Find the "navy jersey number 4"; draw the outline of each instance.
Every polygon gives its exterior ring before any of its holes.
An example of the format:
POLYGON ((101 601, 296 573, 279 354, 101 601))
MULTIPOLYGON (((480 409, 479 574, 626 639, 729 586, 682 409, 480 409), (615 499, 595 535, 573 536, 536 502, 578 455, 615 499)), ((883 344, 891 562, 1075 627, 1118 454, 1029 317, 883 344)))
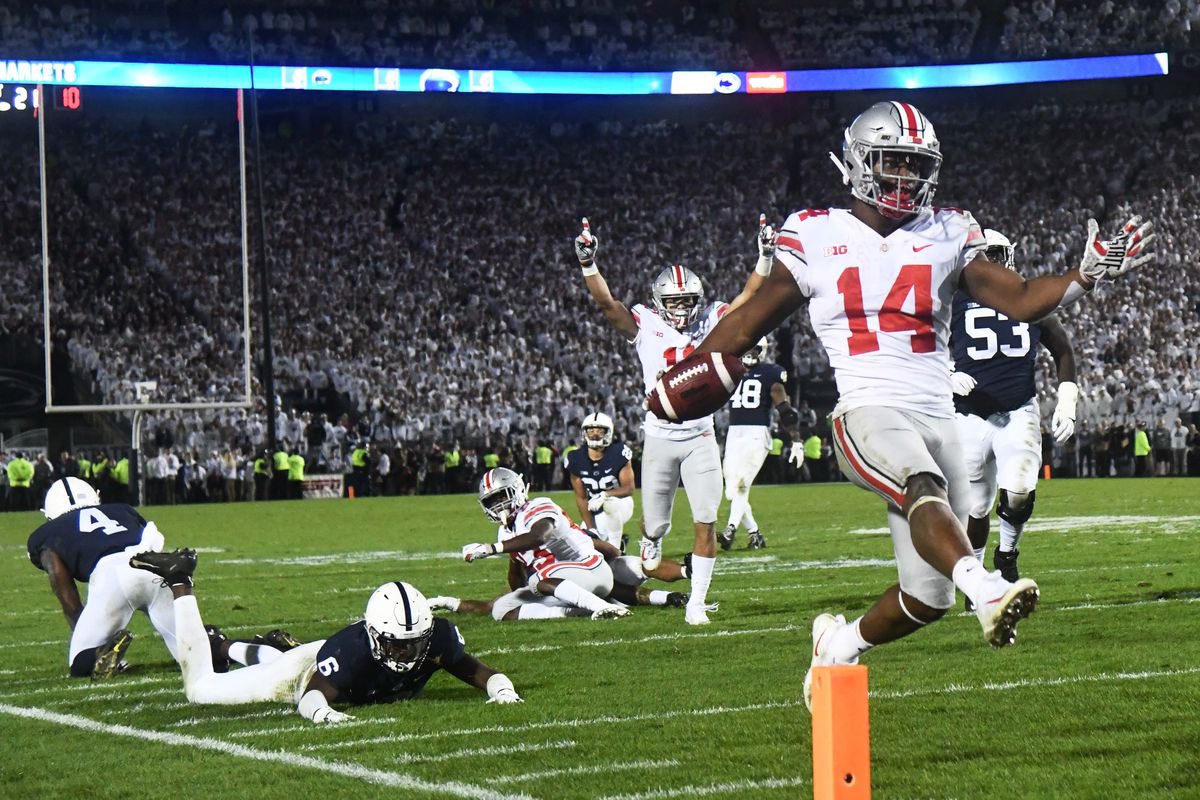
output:
POLYGON ((75 580, 87 582, 97 562, 106 555, 122 551, 129 547, 140 543, 146 520, 133 508, 125 504, 113 503, 76 509, 42 525, 30 536, 27 546, 29 557, 33 564, 41 568, 41 553, 47 548, 58 554, 75 580))
POLYGON ((1041 338, 1041 325, 1013 320, 992 308, 978 304, 963 292, 958 292, 954 298, 951 332, 951 347, 955 370, 969 374, 976 379, 976 387, 967 397, 955 396, 956 409, 961 413, 972 413, 985 417, 993 413, 1011 411, 1022 406, 1035 395, 1036 350, 1041 338))

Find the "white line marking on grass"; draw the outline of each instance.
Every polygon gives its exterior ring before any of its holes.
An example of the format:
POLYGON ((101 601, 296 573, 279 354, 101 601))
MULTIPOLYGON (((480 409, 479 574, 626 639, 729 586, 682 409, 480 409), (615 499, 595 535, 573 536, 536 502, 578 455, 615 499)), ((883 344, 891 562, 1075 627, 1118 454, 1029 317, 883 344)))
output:
POLYGON ((1158 605, 1175 602, 1190 603, 1200 602, 1200 597, 1181 598, 1175 597, 1171 598, 1153 599, 1135 601, 1107 603, 1088 603, 1066 606, 1050 607, 1054 611, 1070 611, 1104 609, 1123 608, 1150 605, 1158 605))
MULTIPOLYGON (((607 715, 596 717, 545 721, 512 726, 502 725, 463 729, 456 729, 424 733, 392 734, 364 739, 305 745, 299 748, 303 751, 344 748, 377 743, 398 743, 459 736, 474 736, 493 733, 522 735, 530 731, 559 728, 586 728, 598 725, 634 723, 684 717, 699 717, 754 712, 795 707, 802 704, 802 699, 787 701, 778 701, 733 707, 720 706, 697 709, 666 710, 626 716, 607 715)), ((274 730, 232 733, 232 737, 244 737, 302 729, 290 728, 274 730)), ((382 719, 378 720, 360 720, 359 725, 377 723, 394 724, 394 720, 382 719)))
MULTIPOLYGON (((171 723, 169 727, 184 727, 209 724, 277 717, 281 718, 296 715, 296 710, 288 708, 256 712, 251 712, 227 716, 211 717, 190 717, 171 723)), ((169 704, 173 706, 180 705, 188 706, 192 704, 186 703, 182 704, 169 704)))
POLYGON ((220 559, 213 562, 222 565, 257 565, 268 564, 282 566, 318 566, 359 564, 386 561, 419 561, 449 559, 461 560, 462 556, 461 552, 427 552, 395 551, 363 551, 360 552, 320 554, 286 557, 267 557, 228 559, 220 559))
POLYGON ((680 762, 672 759, 646 760, 557 769, 503 776, 488 779, 483 782, 490 785, 509 783, 517 783, 555 777, 584 775, 632 770, 649 770, 666 768, 678 766, 680 762))
POLYGON ((266 751, 211 738, 164 732, 98 722, 85 717, 57 713, 39 709, 0 704, 0 713, 62 725, 88 731, 122 736, 197 750, 205 750, 257 761, 310 769, 363 781, 367 783, 429 793, 437 797, 454 796, 487 800, 509 798, 533 799, 525 795, 502 794, 488 788, 455 782, 435 782, 422 780, 409 775, 368 768, 355 764, 328 760, 282 751, 266 751))
POLYGON ((0 699, 7 699, 62 692, 94 692, 99 693, 116 689, 123 689, 140 686, 170 683, 181 685, 180 677, 176 676, 148 677, 132 679, 120 679, 118 683, 97 683, 89 680, 67 679, 64 674, 61 678, 57 677, 34 679, 7 684, 5 688, 21 685, 36 685, 40 688, 28 689, 23 691, 0 693, 0 699))
MULTIPOLYGON (((1101 515, 1091 516, 1042 517, 1033 519, 1026 524, 1025 531, 1035 533, 1066 532, 1086 529, 1102 532, 1112 528, 1124 529, 1141 526, 1154 526, 1159 529, 1155 532, 1170 534, 1193 530, 1200 521, 1200 516, 1101 515)), ((852 529, 848 533, 860 535, 890 535, 888 527, 872 527, 852 529)), ((1119 533, 1128 533, 1125 529, 1119 533)))
POLYGON ((442 762, 462 758, 470 758, 478 756, 505 755, 534 752, 551 749, 567 749, 577 747, 577 743, 572 740, 560 740, 555 742, 531 743, 512 745, 500 745, 491 747, 463 749, 435 755, 409 754, 403 754, 394 758, 396 762, 405 764, 442 762))
POLYGON ((870 697, 880 699, 899 699, 919 696, 979 691, 999 691, 1023 688, 1039 688, 1074 684, 1146 679, 1164 677, 1176 677, 1200 673, 1200 666, 1175 670, 1105 673, 1048 678, 1028 679, 1004 682, 989 682, 979 685, 953 684, 944 687, 869 692, 870 697))
POLYGON ((739 630, 714 630, 702 633, 680 633, 656 634, 630 639, 619 638, 537 646, 521 646, 509 648, 496 648, 474 652, 478 656, 517 653, 546 652, 565 648, 592 647, 609 647, 614 645, 635 644, 664 641, 682 641, 698 639, 731 637, 769 633, 792 632, 802 630, 802 626, 786 625, 785 626, 739 630))
POLYGON ((740 565, 743 559, 724 558, 718 560, 714 575, 722 576, 745 574, 776 573, 787 571, 800 571, 830 569, 877 568, 896 566, 894 559, 886 559, 870 558, 805 561, 780 560, 770 563, 748 563, 744 566, 740 565))
POLYGON ((666 800, 670 798, 732 794, 754 790, 791 788, 808 784, 808 779, 797 777, 790 778, 771 778, 757 781, 753 780, 734 781, 715 784, 655 789, 643 792, 604 796, 599 800, 666 800))

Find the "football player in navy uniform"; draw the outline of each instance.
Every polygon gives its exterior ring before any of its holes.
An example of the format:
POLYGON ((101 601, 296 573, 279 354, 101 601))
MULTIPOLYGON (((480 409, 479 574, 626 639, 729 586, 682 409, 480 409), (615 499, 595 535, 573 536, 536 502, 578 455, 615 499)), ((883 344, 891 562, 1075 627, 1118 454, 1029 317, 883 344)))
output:
MULTIPOLYGON (((43 511, 48 521, 32 533, 26 546, 31 563, 48 574, 51 586, 72 630, 68 658, 71 676, 106 679, 125 668, 124 656, 134 638, 126 628, 136 609, 145 612, 174 658, 179 659, 171 594, 155 577, 129 567, 130 554, 161 549, 165 540, 153 522, 145 520, 134 507, 121 503, 103 503, 93 486, 74 476, 56 480, 46 492, 43 511), (87 603, 82 602, 77 582, 89 583, 87 603)), ((294 641, 286 632, 273 631, 253 642, 231 642, 216 628, 211 628, 214 666, 227 668, 228 658, 244 663, 270 660, 294 641)))
POLYGON ((488 694, 490 702, 505 704, 522 702, 510 680, 466 652, 464 639, 454 624, 443 618, 435 618, 424 595, 410 584, 398 581, 382 584, 370 597, 363 618, 325 639, 303 644, 270 661, 223 673, 214 673, 208 653, 209 644, 192 586, 197 554, 186 548, 169 553, 142 553, 130 559, 131 566, 157 576, 171 588, 185 693, 190 702, 200 704, 240 704, 265 701, 294 701, 300 715, 317 724, 339 723, 354 718, 331 704, 360 705, 393 702, 417 697, 433 675, 441 669, 488 694))
POLYGON ((152 577, 129 568, 128 557, 139 550, 160 550, 164 541, 156 526, 128 505, 116 503, 102 504, 98 493, 83 479, 68 477, 55 481, 46 492, 43 511, 48 521, 35 530, 27 541, 28 555, 34 566, 48 573, 51 587, 72 631, 67 658, 71 676, 105 679, 124 668, 123 658, 134 637, 126 628, 135 610, 144 611, 174 657, 177 653, 170 594, 152 577), (89 583, 87 604, 83 604, 77 582, 89 583))
POLYGON ((624 525, 632 518, 634 507, 633 495, 635 486, 631 449, 624 443, 614 439, 614 423, 606 413, 594 412, 585 417, 582 424, 582 437, 585 447, 571 451, 567 456, 566 465, 578 509, 585 528, 598 532, 600 537, 623 552, 626 538, 623 534, 624 525))
MULTIPOLYGON (((967 535, 982 562, 989 532, 989 516, 999 490, 1000 542, 993 554, 993 566, 1010 583, 1018 580, 1017 548, 1024 526, 1033 511, 1039 470, 1042 462, 1040 413, 1036 400, 1035 376, 1039 341, 1053 356, 1058 377, 1058 399, 1052 422, 1053 437, 1062 444, 1074 433, 1078 389, 1075 380, 1075 361, 1070 337, 1053 314, 1037 322, 1020 322, 974 300, 961 288, 954 296, 951 339, 956 416, 971 485, 967 535)), ((1014 248, 1009 239, 996 230, 984 230, 986 258, 1014 270, 1014 248)))
POLYGON ((749 499, 749 491, 770 450, 771 442, 770 428, 772 408, 779 410, 781 425, 788 430, 794 443, 800 440, 797 425, 799 417, 789 402, 785 386, 787 373, 776 364, 767 362, 768 340, 764 338, 742 358, 748 369, 730 400, 729 423, 723 462, 725 493, 730 505, 728 524, 717 540, 724 551, 732 548, 738 524, 744 525, 748 535, 748 548, 753 549, 765 548, 766 542, 753 515, 749 499))

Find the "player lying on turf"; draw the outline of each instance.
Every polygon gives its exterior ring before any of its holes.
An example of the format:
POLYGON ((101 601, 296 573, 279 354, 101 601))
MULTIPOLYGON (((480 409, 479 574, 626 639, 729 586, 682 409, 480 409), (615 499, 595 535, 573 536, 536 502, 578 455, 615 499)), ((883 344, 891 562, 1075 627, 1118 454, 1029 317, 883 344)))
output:
MULTIPOLYGON (((429 601, 431 609, 474 614, 489 614, 497 621, 548 619, 592 615, 588 610, 564 602, 552 595, 541 594, 528 587, 528 570, 515 554, 511 554, 508 575, 509 591, 490 600, 474 600, 448 596, 430 597, 429 601)), ((629 606, 663 606, 680 608, 686 606, 688 595, 684 593, 649 589, 643 586, 647 579, 638 557, 622 555, 618 549, 598 537, 593 537, 596 549, 608 562, 613 575, 613 588, 607 600, 629 606)), ((688 577, 691 554, 687 554, 682 562, 664 559, 656 574, 663 581, 683 580, 688 577)))
POLYGON ((361 705, 410 699, 418 696, 432 675, 442 669, 464 682, 486 691, 492 703, 522 703, 510 680, 466 652, 464 639, 454 624, 443 618, 434 618, 425 597, 410 584, 397 581, 381 585, 369 599, 363 619, 324 639, 297 646, 273 661, 237 669, 224 674, 214 672, 209 650, 210 645, 192 588, 192 578, 196 565, 196 551, 185 549, 168 553, 142 552, 129 559, 130 566, 157 575, 172 591, 180 663, 188 701, 199 704, 239 704, 267 701, 295 702, 299 714, 315 723, 337 723, 353 718, 331 704, 361 705))
MULTIPOLYGON (((511 553, 526 575, 525 585, 534 595, 555 597, 564 604, 589 612, 594 619, 623 617, 631 614, 627 607, 606 601, 613 588, 613 571, 596 548, 596 541, 571 521, 557 504, 545 497, 529 499, 523 479, 511 470, 501 467, 487 471, 480 480, 478 500, 486 516, 499 524, 497 541, 493 543, 471 543, 462 548, 464 561, 471 562, 502 553, 511 553)), ((510 572, 510 583, 521 578, 510 572)))

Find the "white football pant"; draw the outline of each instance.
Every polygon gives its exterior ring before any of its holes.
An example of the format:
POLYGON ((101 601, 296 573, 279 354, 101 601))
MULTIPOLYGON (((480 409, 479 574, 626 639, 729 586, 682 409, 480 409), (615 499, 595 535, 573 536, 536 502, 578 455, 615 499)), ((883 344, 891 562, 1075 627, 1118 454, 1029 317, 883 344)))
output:
POLYGON ((632 518, 634 509, 634 501, 632 496, 628 497, 610 497, 605 500, 602 510, 594 513, 596 529, 603 539, 619 549, 625 524, 632 518))
POLYGON ((68 661, 69 666, 81 651, 102 646, 118 631, 127 627, 135 611, 140 610, 147 614, 153 627, 161 636, 173 658, 179 660, 172 590, 162 585, 161 579, 152 573, 128 566, 131 555, 153 549, 137 544, 123 551, 105 556, 98 561, 89 580, 85 604, 70 639, 68 661))
POLYGON ((646 435, 644 445, 642 463, 642 496, 645 531, 648 538, 660 540, 669 532, 676 491, 681 480, 691 509, 693 521, 697 523, 715 523, 722 490, 721 460, 719 447, 712 431, 708 431, 686 440, 677 441, 646 435))
POLYGON ((972 415, 957 415, 956 422, 962 444, 968 479, 971 483, 970 516, 981 519, 990 514, 998 489, 1003 489, 1012 494, 1027 494, 1035 490, 1042 462, 1040 420, 1040 412, 1032 399, 1023 406, 1011 412, 994 414, 985 419, 972 415))
POLYGON ((753 425, 730 426, 727 434, 723 464, 726 497, 730 502, 728 526, 735 528, 743 522, 748 531, 758 530, 749 500, 749 491, 770 450, 770 433, 768 427, 753 425))

